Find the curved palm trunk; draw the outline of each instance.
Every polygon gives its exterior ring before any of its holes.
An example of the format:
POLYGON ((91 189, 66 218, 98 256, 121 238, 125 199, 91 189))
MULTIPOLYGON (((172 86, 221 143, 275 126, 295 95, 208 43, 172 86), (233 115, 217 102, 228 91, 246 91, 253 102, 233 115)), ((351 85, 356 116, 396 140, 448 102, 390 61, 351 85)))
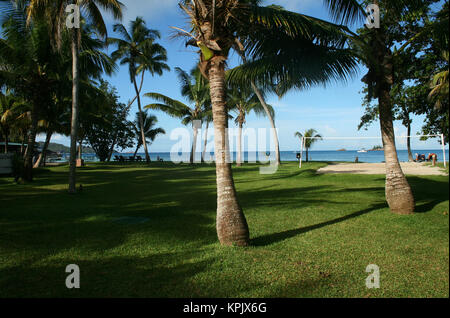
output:
POLYGON ((398 159, 395 142, 391 101, 389 90, 383 89, 379 97, 380 124, 386 165, 386 182, 385 187, 386 199, 391 211, 397 214, 411 214, 414 212, 415 202, 411 188, 402 170, 398 159))
POLYGON ((241 166, 242 164, 242 132, 243 124, 241 120, 239 123, 238 139, 237 144, 238 149, 237 160, 237 166, 241 166))
POLYGON ((226 98, 225 71, 222 57, 218 56, 211 59, 211 65, 208 74, 210 85, 210 91, 213 113, 213 119, 215 135, 214 141, 215 145, 216 169, 217 195, 217 208, 216 227, 219 240, 222 245, 231 245, 246 246, 249 242, 249 229, 243 212, 238 202, 232 172, 231 165, 226 159, 228 154, 226 138, 227 117, 226 102, 226 98))
POLYGON ((276 164, 281 165, 280 153, 279 146, 278 136, 275 124, 275 122, 263 97, 260 91, 254 83, 253 80, 251 83, 252 87, 260 102, 264 109, 266 114, 269 119, 271 126, 275 145, 276 159, 276 164))
POLYGON ((193 126, 193 140, 191 152, 190 157, 190 164, 192 164, 194 163, 196 148, 198 136, 198 128, 194 123, 193 126))
POLYGON ((72 66, 73 76, 72 99, 72 107, 71 130, 70 155, 69 164, 69 193, 76 193, 76 161, 77 143, 78 125, 79 117, 78 119, 79 105, 79 45, 80 29, 74 28, 72 32, 72 66))
POLYGON ((139 142, 134 153, 133 158, 134 160, 136 157, 137 153, 141 146, 141 142, 140 144, 139 142))
POLYGON ((204 145, 202 155, 202 159, 201 157, 202 163, 205 162, 206 149, 208 136, 209 122, 208 120, 206 123, 205 135, 204 140, 204 145))
POLYGON ((37 111, 37 107, 34 105, 31 114, 31 125, 28 137, 28 143, 25 155, 24 166, 23 179, 26 181, 32 181, 33 177, 33 171, 32 173, 33 165, 33 155, 37 130, 38 118, 37 111))
POLYGON ((37 168, 41 166, 45 166, 46 157, 46 153, 53 133, 52 131, 48 131, 46 135, 46 138, 43 147, 42 151, 40 154, 38 159, 34 165, 34 168, 37 168))
POLYGON ((142 110, 140 96, 139 90, 137 86, 135 77, 133 77, 133 82, 136 92, 137 99, 138 103, 139 115, 139 121, 142 146, 143 144, 147 163, 150 163, 151 160, 148 152, 147 143, 145 138, 144 127, 144 123, 142 115, 142 110))

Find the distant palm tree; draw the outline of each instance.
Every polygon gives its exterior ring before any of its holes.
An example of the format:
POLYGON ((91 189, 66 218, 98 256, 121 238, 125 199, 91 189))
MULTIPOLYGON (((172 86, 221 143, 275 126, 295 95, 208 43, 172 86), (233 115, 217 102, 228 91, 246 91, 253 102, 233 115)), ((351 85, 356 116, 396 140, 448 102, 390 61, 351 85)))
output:
POLYGON ((313 144, 320 140, 322 140, 322 136, 318 134, 316 130, 314 129, 309 129, 303 134, 299 132, 296 132, 294 136, 301 139, 304 143, 304 145, 306 153, 306 162, 310 161, 309 160, 308 152, 310 148, 311 148, 313 144))
MULTIPOLYGON (((261 116, 266 116, 265 108, 260 102, 257 95, 253 91, 250 87, 246 88, 240 87, 242 88, 233 88, 229 90, 227 103, 232 110, 236 111, 237 115, 234 122, 238 125, 239 129, 237 148, 237 166, 242 166, 242 132, 243 126, 246 122, 246 117, 249 113, 253 111, 256 115, 261 116)), ((274 118, 274 112, 273 108, 269 105, 267 105, 272 118, 274 118)))
MULTIPOLYGON (((122 38, 109 38, 108 43, 117 45, 117 50, 112 53, 113 60, 121 60, 120 64, 128 64, 129 73, 130 79, 135 88, 139 110, 138 114, 145 114, 142 110, 140 94, 140 90, 137 85, 136 78, 139 74, 142 74, 141 87, 143 82, 145 70, 153 74, 162 75, 164 70, 170 70, 169 66, 165 63, 167 60, 167 53, 164 47, 154 42, 161 37, 159 31, 147 28, 144 21, 141 17, 137 17, 136 20, 130 22, 130 31, 129 33, 122 23, 114 25, 114 31, 119 34, 122 38)), ((139 123, 141 139, 141 143, 144 147, 146 159, 147 163, 150 162, 150 158, 145 140, 144 123, 144 119, 139 117, 139 123)))
POLYGON ((138 151, 142 145, 141 131, 139 127, 140 123, 140 118, 142 118, 144 122, 143 129, 145 137, 145 142, 151 144, 155 139, 158 135, 166 133, 164 129, 160 128, 154 128, 158 121, 156 116, 150 115, 145 111, 142 114, 136 113, 136 118, 133 124, 133 126, 137 141, 137 146, 133 158, 135 158, 138 151))
POLYGON ((174 70, 177 72, 178 78, 181 84, 181 94, 196 106, 191 107, 177 100, 172 99, 164 95, 157 93, 148 93, 143 96, 152 98, 163 103, 163 104, 156 103, 145 106, 146 109, 157 109, 165 112, 171 116, 182 119, 182 123, 185 125, 192 124, 193 130, 193 140, 190 158, 190 164, 194 162, 197 139, 198 139, 198 127, 195 123, 198 121, 202 121, 207 114, 210 103, 209 87, 207 82, 198 69, 193 69, 190 75, 179 67, 174 70))
POLYGON ((25 113, 27 106, 23 100, 17 96, 13 95, 10 91, 7 91, 5 95, 0 91, 0 132, 3 136, 5 140, 4 151, 6 154, 8 151, 8 141, 10 133, 15 124, 16 121, 19 116, 25 113))

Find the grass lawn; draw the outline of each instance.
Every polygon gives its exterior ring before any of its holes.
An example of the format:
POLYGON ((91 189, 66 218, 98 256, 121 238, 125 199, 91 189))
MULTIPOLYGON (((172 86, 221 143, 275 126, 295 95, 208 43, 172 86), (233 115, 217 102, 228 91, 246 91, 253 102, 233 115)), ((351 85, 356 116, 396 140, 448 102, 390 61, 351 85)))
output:
POLYGON ((8 178, 0 178, 0 297, 449 297, 449 177, 408 177, 417 201, 416 214, 409 216, 393 215, 384 201, 384 176, 358 175, 316 175, 314 171, 326 163, 307 163, 301 171, 295 163, 284 164, 275 175, 260 175, 257 164, 234 168, 238 196, 249 224, 253 246, 246 248, 220 247, 215 230, 215 170, 213 166, 195 166, 155 163, 149 168, 137 165, 92 164, 79 171, 79 180, 83 185, 83 193, 73 196, 66 193, 68 167, 58 167, 38 170, 34 184, 16 185, 8 178), (81 289, 65 288, 66 265, 79 264, 81 272, 81 289), (378 264, 381 274, 380 289, 367 289, 365 285, 367 264, 378 264))

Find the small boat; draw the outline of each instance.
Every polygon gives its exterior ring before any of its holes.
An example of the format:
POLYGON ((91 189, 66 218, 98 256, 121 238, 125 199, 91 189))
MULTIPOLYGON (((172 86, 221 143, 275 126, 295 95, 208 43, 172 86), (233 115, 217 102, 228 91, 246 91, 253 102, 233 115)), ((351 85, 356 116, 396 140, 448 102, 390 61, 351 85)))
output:
POLYGON ((367 153, 367 150, 363 149, 359 150, 356 152, 361 153, 367 153))

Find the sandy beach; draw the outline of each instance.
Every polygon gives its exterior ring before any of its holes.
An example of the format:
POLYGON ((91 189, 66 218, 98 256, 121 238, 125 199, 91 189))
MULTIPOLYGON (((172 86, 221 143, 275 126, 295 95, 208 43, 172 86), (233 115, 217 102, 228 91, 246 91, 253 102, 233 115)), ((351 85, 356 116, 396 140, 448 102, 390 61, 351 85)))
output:
MULTIPOLYGON (((340 173, 357 174, 385 174, 385 163, 338 163, 336 164, 332 164, 318 170, 317 173, 320 174, 336 174, 340 173)), ((401 165, 403 172, 407 175, 438 175, 447 176, 448 174, 439 167, 433 167, 424 163, 406 162, 402 162, 401 165)))

